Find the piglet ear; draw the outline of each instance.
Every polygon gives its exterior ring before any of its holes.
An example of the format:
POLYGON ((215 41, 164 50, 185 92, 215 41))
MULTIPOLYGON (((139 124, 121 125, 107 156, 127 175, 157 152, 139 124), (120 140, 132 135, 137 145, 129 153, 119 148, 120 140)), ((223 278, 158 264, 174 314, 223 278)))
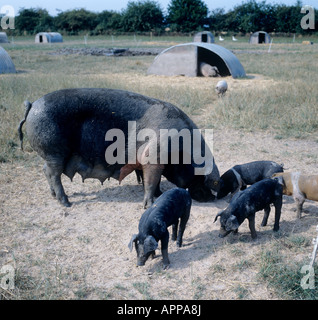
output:
POLYGON ((223 211, 222 211, 217 214, 213 223, 215 223, 217 221, 218 217, 222 215, 223 211))
POLYGON ((280 185, 285 186, 284 180, 282 176, 278 176, 273 179, 276 180, 277 180, 280 185))
POLYGON ((144 254, 148 254, 146 253, 154 251, 158 248, 158 244, 154 237, 150 235, 148 235, 145 240, 144 243, 144 254))
POLYGON ((131 252, 133 248, 133 242, 137 240, 137 234, 134 234, 131 239, 128 245, 128 247, 130 250, 131 252))
POLYGON ((226 231, 233 231, 237 229, 238 229, 239 225, 238 221, 236 217, 237 216, 232 215, 227 219, 225 227, 226 231))

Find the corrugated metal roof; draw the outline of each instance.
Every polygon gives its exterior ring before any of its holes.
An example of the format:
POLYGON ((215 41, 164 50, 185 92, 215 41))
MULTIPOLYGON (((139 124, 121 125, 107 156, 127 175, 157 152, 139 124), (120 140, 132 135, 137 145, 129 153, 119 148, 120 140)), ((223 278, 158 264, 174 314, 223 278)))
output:
POLYGON ((258 44, 259 42, 259 35, 262 34, 263 34, 265 38, 262 40, 265 40, 261 43, 270 43, 271 39, 269 34, 267 32, 261 31, 257 31, 250 35, 249 42, 250 43, 254 44, 258 44))
MULTIPOLYGON (((164 67, 165 61, 165 55, 169 56, 170 61, 172 56, 169 53, 174 51, 182 53, 184 50, 184 55, 188 51, 190 55, 196 48, 203 48, 217 55, 225 64, 233 78, 245 77, 246 75, 245 71, 242 65, 236 56, 232 52, 225 48, 217 44, 197 42, 190 43, 186 43, 173 46, 161 52, 155 59, 153 65, 158 65, 159 74, 163 74, 164 67)), ((152 66, 148 70, 148 74, 156 74, 156 68, 152 66)), ((178 68, 183 68, 179 61, 178 54, 175 54, 173 57, 176 61, 180 67, 178 68)), ((182 70, 180 70, 178 74, 182 74, 182 70)), ((190 62, 194 59, 189 59, 190 62)), ((167 62, 171 64, 171 61, 167 62)), ((184 68, 188 68, 185 65, 184 68)), ((171 67, 169 71, 171 73, 171 67)), ((170 73, 166 75, 171 75, 170 73)))
POLYGON ((199 32, 194 35, 194 37, 193 42, 197 42, 210 43, 214 43, 214 36, 211 32, 207 31, 202 31, 204 32, 199 32), (203 41, 204 36, 206 37, 205 41, 203 41))
POLYGON ((7 36, 5 32, 0 32, 0 43, 8 43, 9 42, 7 36))
POLYGON ((36 34, 35 38, 35 42, 37 43, 41 42, 39 41, 39 36, 44 36, 46 37, 46 41, 43 40, 42 42, 45 43, 63 42, 63 38, 61 34, 56 32, 41 32, 37 34, 36 34))
POLYGON ((198 43, 200 44, 195 44, 213 52, 216 54, 224 61, 228 68, 233 78, 245 77, 246 75, 245 71, 242 65, 236 56, 229 50, 221 46, 216 44, 204 43, 198 43))
POLYGON ((16 70, 14 65, 8 53, 1 47, 0 48, 0 73, 16 73, 16 70))

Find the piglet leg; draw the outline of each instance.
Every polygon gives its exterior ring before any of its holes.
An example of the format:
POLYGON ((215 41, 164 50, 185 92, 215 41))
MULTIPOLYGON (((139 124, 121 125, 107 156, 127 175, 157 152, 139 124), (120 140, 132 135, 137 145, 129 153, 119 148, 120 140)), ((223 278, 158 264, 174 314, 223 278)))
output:
POLYGON ((296 199, 297 212, 296 214, 298 219, 302 218, 301 217, 302 210, 303 208, 304 200, 296 199))
POLYGON ((168 247, 169 237, 169 233, 167 230, 161 239, 161 248, 163 260, 163 268, 166 269, 169 267, 170 263, 168 255, 168 247))
POLYGON ((178 219, 175 224, 172 225, 172 232, 173 230, 171 240, 174 241, 178 240, 177 239, 177 232, 179 223, 179 219, 178 219))
POLYGON ((182 246, 182 241, 184 230, 185 232, 186 225, 190 215, 190 207, 184 214, 181 218, 177 240, 177 246, 180 247, 182 246))
POLYGON ((252 216, 248 218, 250 231, 251 231, 251 235, 252 239, 254 239, 258 236, 257 235, 255 228, 255 215, 252 216))
POLYGON ((279 223, 281 214, 282 202, 282 198, 278 198, 280 199, 276 200, 274 204, 275 208, 275 221, 273 230, 276 231, 280 230, 279 229, 279 223))
POLYGON ((266 206, 264 210, 264 216, 262 221, 261 226, 266 226, 268 221, 268 219, 270 212, 270 206, 266 206))

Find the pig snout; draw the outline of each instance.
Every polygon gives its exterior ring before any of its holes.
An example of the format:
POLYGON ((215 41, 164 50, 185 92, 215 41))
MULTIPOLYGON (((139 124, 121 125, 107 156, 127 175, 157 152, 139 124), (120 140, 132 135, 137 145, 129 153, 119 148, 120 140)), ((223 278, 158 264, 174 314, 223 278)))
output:
POLYGON ((142 257, 137 257, 137 266, 144 266, 147 259, 148 258, 142 257))
POLYGON ((155 256, 155 251, 150 251, 145 254, 139 255, 137 255, 137 266, 144 266, 149 257, 152 257, 152 260, 155 256))

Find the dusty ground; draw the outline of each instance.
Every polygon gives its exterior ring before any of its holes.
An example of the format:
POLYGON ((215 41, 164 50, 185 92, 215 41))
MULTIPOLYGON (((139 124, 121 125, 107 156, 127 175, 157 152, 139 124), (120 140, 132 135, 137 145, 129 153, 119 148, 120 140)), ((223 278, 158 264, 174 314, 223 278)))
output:
MULTIPOLYGON (((219 222, 213 223, 216 214, 228 204, 225 200, 202 204, 194 200, 189 221, 184 236, 184 246, 179 250, 171 240, 169 246, 171 266, 168 270, 162 270, 161 254, 157 250, 157 258, 148 261, 144 267, 136 267, 136 252, 130 252, 127 246, 132 235, 137 232, 139 218, 144 211, 142 207, 143 192, 142 186, 138 185, 134 174, 127 177, 120 187, 114 179, 101 186, 96 180, 88 180, 83 184, 77 175, 72 183, 64 176, 63 184, 73 206, 66 209, 50 196, 47 183, 42 172, 42 160, 31 153, 26 163, 0 165, 0 240, 0 267, 7 264, 14 266, 16 277, 16 289, 10 292, 1 292, 3 297, 23 299, 39 298, 52 299, 218 299, 281 299, 258 275, 261 252, 292 235, 302 236, 309 239, 317 235, 315 229, 318 222, 318 204, 311 202, 304 203, 305 212, 301 220, 296 220, 295 205, 292 199, 285 196, 279 232, 273 233, 273 211, 267 227, 260 227, 262 213, 258 212, 256 222, 259 237, 252 241, 246 221, 241 225, 238 235, 231 235, 223 239, 218 238, 219 222)), ((214 137, 208 135, 207 140, 213 148, 215 159, 221 173, 236 164, 257 160, 272 160, 285 165, 287 169, 317 174, 316 158, 318 153, 318 143, 313 141, 274 139, 270 132, 247 132, 214 130, 214 137)), ((312 245, 296 250, 286 246, 282 251, 286 261, 292 263, 306 259, 312 251, 312 245)), ((164 180, 161 187, 163 191, 173 186, 164 180)))

